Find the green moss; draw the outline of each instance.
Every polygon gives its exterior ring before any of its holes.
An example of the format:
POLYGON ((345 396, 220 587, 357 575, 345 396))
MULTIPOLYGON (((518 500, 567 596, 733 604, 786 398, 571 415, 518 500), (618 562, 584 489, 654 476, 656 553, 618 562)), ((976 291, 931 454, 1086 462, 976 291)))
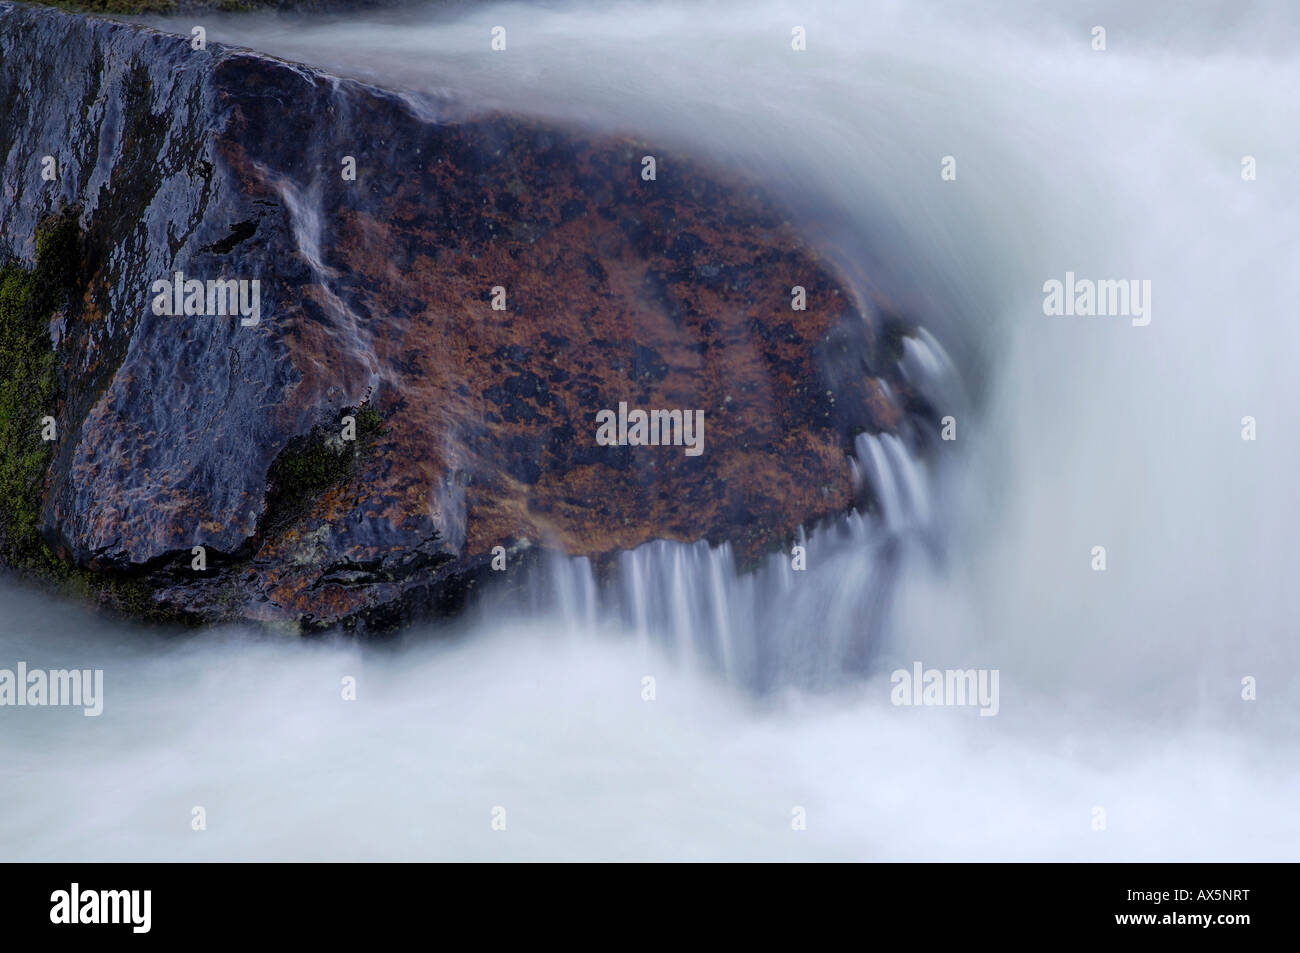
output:
POLYGON ((209 3, 199 2, 180 2, 176 0, 36 0, 36 2, 72 12, 118 15, 136 15, 154 13, 165 13, 210 8, 226 11, 252 10, 259 8, 274 8, 279 6, 278 0, 215 0, 209 3))
POLYGON ((53 442, 42 441, 42 417, 57 417, 60 389, 56 360, 49 334, 49 320, 78 287, 82 246, 75 211, 44 220, 36 233, 36 265, 29 271, 10 261, 0 268, 0 559, 19 569, 58 573, 63 564, 49 552, 38 532, 39 513, 45 475, 52 455, 53 442))
POLYGON ((309 434, 295 439, 276 457, 268 474, 267 526, 280 525, 298 516, 310 501, 328 489, 342 483, 351 472, 353 461, 360 449, 368 444, 373 437, 383 432, 383 417, 372 407, 363 405, 359 409, 343 409, 334 425, 313 427, 309 434), (355 440, 344 440, 342 436, 345 416, 355 417, 355 440))
MULTIPOLYGON (((85 289, 86 249, 75 208, 43 220, 37 229, 35 262, 30 269, 13 260, 0 266, 0 562, 31 578, 54 584, 61 592, 141 619, 163 622, 186 621, 160 608, 153 598, 155 580, 146 574, 105 573, 68 564, 51 551, 38 531, 45 484, 57 441, 42 441, 42 417, 58 417, 63 396, 56 353, 50 339, 50 320, 85 289)), ((351 474, 357 454, 384 430, 383 418, 375 408, 364 405, 341 411, 337 420, 291 442, 273 463, 269 477, 267 528, 296 518, 321 493, 343 482, 351 474), (355 440, 343 440, 343 417, 355 417, 355 440)))
MULTIPOLYGON (((320 9, 342 8, 344 4, 325 2, 318 0, 33 0, 39 4, 71 12, 129 16, 148 14, 201 12, 211 10, 226 12, 245 12, 270 9, 305 9, 309 11, 320 9)), ((362 2, 358 6, 368 6, 372 4, 362 2)))
POLYGON ((81 2, 74 0, 35 0, 42 5, 49 6, 73 12, 98 13, 129 15, 175 11, 180 5, 172 0, 85 0, 81 2))
POLYGON ((55 576, 60 593, 80 601, 109 608, 139 621, 172 623, 189 621, 175 611, 163 611, 152 599, 153 590, 146 579, 122 575, 103 575, 60 563, 63 568, 55 576))
POLYGON ((30 270, 12 261, 0 266, 0 561, 24 574, 57 584, 65 592, 90 602, 106 604, 143 620, 158 616, 148 584, 139 579, 101 575, 63 562, 51 551, 39 533, 39 518, 46 474, 52 458, 55 442, 42 441, 42 417, 57 417, 62 396, 56 356, 49 337, 49 320, 83 288, 84 246, 75 208, 44 220, 37 228, 35 264, 30 270))
POLYGON ((355 415, 358 434, 358 438, 367 438, 384 432, 383 419, 377 410, 367 405, 360 408, 355 415))

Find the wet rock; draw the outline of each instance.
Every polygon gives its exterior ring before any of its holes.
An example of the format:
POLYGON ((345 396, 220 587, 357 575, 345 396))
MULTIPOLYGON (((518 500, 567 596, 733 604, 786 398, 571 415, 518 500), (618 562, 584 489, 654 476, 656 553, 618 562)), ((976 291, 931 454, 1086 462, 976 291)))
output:
POLYGON ((152 608, 191 618, 386 626, 426 613, 455 611, 488 573, 494 546, 517 556, 540 544, 578 554, 603 555, 654 539, 730 541, 744 561, 782 543, 797 528, 851 507, 855 496, 846 455, 857 432, 902 427, 908 386, 898 375, 879 306, 836 271, 785 216, 736 175, 675 154, 653 182, 641 178, 641 158, 663 147, 459 106, 431 117, 429 104, 260 55, 117 24, 0 2, 0 99, 12 105, 0 126, 2 252, 30 265, 41 217, 75 208, 85 243, 85 293, 54 315, 61 391, 54 407, 60 434, 39 492, 39 531, 52 553, 83 572, 142 582, 152 608), (694 458, 678 447, 598 446, 595 414, 619 406, 705 411, 705 452, 694 458), (152 285, 179 271, 188 278, 259 281, 261 319, 249 326, 238 315, 156 314, 152 285), (55 181, 41 178, 44 155, 58 161, 55 181), (805 288, 807 310, 791 310, 794 286, 805 288), (194 547, 203 547, 208 567, 192 569, 194 547))

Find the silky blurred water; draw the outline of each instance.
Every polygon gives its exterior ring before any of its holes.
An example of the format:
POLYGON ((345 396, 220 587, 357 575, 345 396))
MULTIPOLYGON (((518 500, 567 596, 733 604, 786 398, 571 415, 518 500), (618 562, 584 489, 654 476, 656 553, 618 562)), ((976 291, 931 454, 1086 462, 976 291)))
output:
POLYGON ((1298 14, 1285 3, 1240 5, 1227 21, 1208 4, 1105 4, 1072 14, 1040 2, 968 10, 955 3, 484 5, 456 15, 437 8, 331 21, 201 17, 212 40, 237 42, 412 92, 650 137, 672 150, 712 156, 764 181, 844 263, 909 291, 974 402, 959 413, 957 443, 923 463, 927 522, 867 513, 857 530, 812 528, 809 569, 736 578, 725 552, 659 546, 625 558, 622 579, 601 590, 581 563, 556 562, 540 580, 537 608, 488 603, 450 634, 415 628, 391 646, 299 641, 231 630, 171 636, 133 630, 4 583, 0 665, 103 667, 106 710, 0 709, 0 855, 6 858, 1295 859, 1300 852, 1300 657, 1294 632, 1297 605, 1297 330, 1298 14), (891 706, 889 672, 917 661, 929 667, 999 669, 1000 712, 891 706), (1124 317, 1045 317, 1042 284, 1066 274, 1152 280, 1152 323, 1139 329, 1124 317), (888 606, 867 600, 890 547, 888 606), (490 51, 490 26, 507 26, 507 52, 490 51), (808 51, 790 50, 791 26, 807 27, 808 51), (1107 25, 1107 51, 1090 49, 1092 25, 1107 25), (207 831, 190 830, 193 806, 207 808, 207 831), (1258 180, 1242 181, 1242 156, 1257 158, 1258 180), (1258 440, 1241 440, 1242 417, 1257 418, 1258 440), (839 651, 870 629, 866 655, 839 651), (939 178, 944 155, 956 157, 957 181, 939 178), (1107 571, 1091 570, 1096 545, 1107 547, 1107 571), (1257 700, 1241 699, 1244 677, 1258 679, 1257 700), (347 676, 357 678, 357 700, 339 697, 347 676), (807 830, 791 830, 794 808, 806 810, 807 830), (505 808, 506 830, 492 830, 493 809, 505 808))

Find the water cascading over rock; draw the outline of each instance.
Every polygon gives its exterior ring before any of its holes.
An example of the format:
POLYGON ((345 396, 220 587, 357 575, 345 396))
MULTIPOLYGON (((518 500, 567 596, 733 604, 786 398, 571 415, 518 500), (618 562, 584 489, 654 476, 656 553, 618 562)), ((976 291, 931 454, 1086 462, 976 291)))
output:
MULTIPOLYGON (((545 548, 585 559, 603 581, 619 571, 635 625, 657 625, 635 591, 673 587, 647 556, 674 541, 708 587, 708 552, 723 551, 729 572, 768 565, 807 527, 869 508, 891 523, 925 506, 910 458, 933 444, 941 412, 919 378, 942 355, 867 286, 842 274, 781 208, 741 177, 660 145, 379 89, 256 53, 58 12, 0 4, 0 99, 11 104, 0 128, 2 253, 28 268, 36 261, 35 235, 50 215, 73 216, 81 235, 78 280, 48 318, 60 385, 56 405, 26 408, 58 423, 36 499, 41 545, 110 604, 143 615, 377 629, 462 607, 502 546, 510 576, 545 548), (597 444, 595 414, 620 406, 701 409, 706 423, 705 452, 597 444), (157 313, 154 284, 174 277, 258 281, 260 316, 157 313), (135 600, 120 599, 119 581, 129 580, 135 600), (643 177, 645 156, 655 157, 656 176, 643 177)), ((718 644, 708 650, 737 667, 741 648, 718 644)))

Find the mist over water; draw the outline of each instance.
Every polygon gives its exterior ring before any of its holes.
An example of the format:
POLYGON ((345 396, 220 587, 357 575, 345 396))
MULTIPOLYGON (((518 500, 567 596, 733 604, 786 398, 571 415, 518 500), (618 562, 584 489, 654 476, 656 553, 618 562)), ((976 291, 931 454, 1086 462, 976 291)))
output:
POLYGON ((551 560, 528 606, 488 599, 448 635, 417 627, 391 646, 303 641, 231 630, 172 636, 125 627, 3 582, 0 664, 105 669, 105 714, 86 719, 77 708, 0 711, 0 856, 7 858, 1295 859, 1300 852, 1300 652, 1297 648, 1297 465, 1300 125, 1297 13, 1281 3, 1246 6, 1227 24, 1207 5, 1100 6, 1075 16, 1035 2, 980 16, 956 4, 573 4, 422 8, 322 22, 271 17, 201 18, 211 40, 233 42, 410 92, 417 109, 505 109, 661 142, 665 171, 675 149, 724 161, 763 182, 853 277, 908 305, 955 372, 932 380, 960 410, 958 442, 923 460, 907 448, 859 445, 858 470, 877 498, 891 484, 896 506, 809 531, 808 573, 777 559, 754 575, 736 576, 728 552, 656 543, 624 556, 618 580, 599 587, 583 561, 551 560), (889 672, 912 665, 1000 670, 1000 711, 891 706, 889 672), (1083 278, 1150 279, 1152 318, 1044 316, 1042 283, 1070 271, 1083 278), (489 27, 507 25, 508 53, 489 53, 489 27), (808 52, 788 48, 793 24, 808 28, 808 52), (1089 49, 1092 24, 1107 26, 1108 50, 1089 49), (342 677, 358 678, 358 701, 340 701, 342 677), (1242 181, 1241 156, 1257 157, 1259 180, 1242 181), (192 806, 207 808, 208 830, 190 831, 192 806), (957 158, 957 181, 939 179, 943 155, 957 158), (508 831, 490 830, 493 807, 508 809, 508 831), (1258 678, 1258 700, 1241 700, 1242 677, 1258 678), (1241 440, 1241 417, 1257 418, 1258 440, 1241 440), (1108 570, 1090 570, 1094 545, 1106 546, 1108 570), (792 807, 807 809, 808 830, 791 831, 792 807), (642 701, 644 676, 655 677, 656 700, 642 701), (1090 829, 1099 805, 1108 829, 1090 829))

